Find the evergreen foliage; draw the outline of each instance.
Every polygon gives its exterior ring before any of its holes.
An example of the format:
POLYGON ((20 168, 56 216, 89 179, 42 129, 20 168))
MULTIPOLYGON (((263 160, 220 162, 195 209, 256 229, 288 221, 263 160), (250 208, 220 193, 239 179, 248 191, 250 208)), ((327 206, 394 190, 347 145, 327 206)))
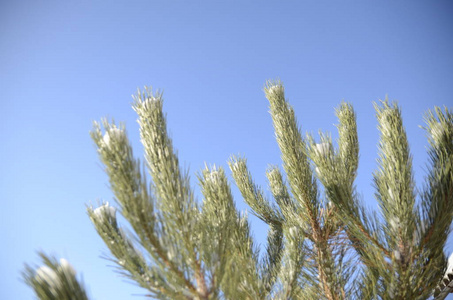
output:
MULTIPOLYGON (((91 134, 108 177, 115 198, 116 208, 105 202, 98 208, 88 207, 88 215, 122 273, 148 291, 149 296, 161 299, 324 299, 332 300, 353 299, 444 299, 452 289, 453 271, 443 252, 453 218, 453 114, 446 108, 429 111, 425 117, 429 148, 428 172, 424 186, 418 192, 413 178, 412 159, 399 107, 387 99, 374 105, 380 133, 378 167, 374 174, 375 195, 381 214, 368 212, 359 198, 354 181, 357 174, 359 150, 356 117, 352 105, 344 102, 337 108, 339 138, 335 146, 329 134, 320 134, 320 143, 311 135, 302 135, 293 109, 285 98, 283 84, 278 82, 267 82, 265 93, 269 103, 276 138, 282 154, 283 171, 277 166, 270 167, 266 173, 273 199, 267 199, 260 187, 255 184, 244 157, 233 156, 228 163, 235 182, 252 213, 268 225, 267 246, 262 256, 254 243, 247 215, 237 211, 225 170, 215 166, 206 168, 197 176, 204 200, 198 202, 191 187, 188 172, 181 167, 171 139, 168 134, 161 93, 153 93, 151 89, 139 90, 133 106, 139 117, 140 134, 145 150, 145 164, 135 158, 124 127, 105 120, 95 124, 91 134), (129 224, 133 232, 126 232, 116 219, 117 210, 129 224), (152 180, 147 180, 147 171, 152 180)), ((40 299, 87 299, 86 293, 66 261, 58 261, 41 254, 46 267, 36 270, 28 265, 23 276, 40 299)))

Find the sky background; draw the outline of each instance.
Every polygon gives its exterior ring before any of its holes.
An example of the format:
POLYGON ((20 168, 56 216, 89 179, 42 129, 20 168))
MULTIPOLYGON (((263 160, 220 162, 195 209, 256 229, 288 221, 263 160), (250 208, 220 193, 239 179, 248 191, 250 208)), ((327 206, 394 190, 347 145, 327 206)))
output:
MULTIPOLYGON (((425 132, 421 129, 423 113, 436 105, 453 107, 453 3, 447 1, 0 1, 0 133, 2 140, 0 162, 3 171, 0 180, 0 299, 33 299, 32 291, 19 280, 24 262, 37 263, 36 250, 43 250, 68 259, 82 275, 93 300, 142 299, 145 291, 125 282, 101 256, 107 250, 93 228, 86 213, 86 205, 101 200, 112 200, 112 195, 89 134, 93 121, 106 116, 125 123, 137 156, 143 155, 131 95, 147 84, 164 91, 164 109, 168 115, 168 126, 182 162, 191 170, 193 186, 196 187, 195 175, 206 163, 224 166, 232 153, 246 156, 254 179, 270 194, 266 186, 265 171, 269 164, 281 164, 263 88, 266 80, 280 78, 284 83, 287 97, 294 108, 303 132, 332 131, 336 138, 334 109, 343 99, 353 104, 357 114, 359 140, 361 149, 357 186, 370 209, 378 209, 373 195, 372 173, 376 168, 378 134, 372 102, 388 96, 400 104, 414 160, 415 177, 420 187, 427 161, 425 132)), ((252 216, 254 235, 259 243, 264 241, 266 227, 252 216)), ((237 206, 241 211, 247 209, 233 184, 237 206)), ((453 251, 453 243, 448 243, 446 253, 453 251)))

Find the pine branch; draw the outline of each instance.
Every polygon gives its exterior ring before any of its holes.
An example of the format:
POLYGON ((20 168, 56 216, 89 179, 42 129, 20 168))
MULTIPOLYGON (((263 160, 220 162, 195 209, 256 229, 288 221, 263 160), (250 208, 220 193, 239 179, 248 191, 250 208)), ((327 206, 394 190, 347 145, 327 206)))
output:
POLYGON ((301 287, 299 280, 305 260, 304 238, 300 230, 296 225, 291 227, 285 227, 284 232, 285 239, 284 242, 284 250, 282 260, 282 264, 278 274, 277 281, 280 285, 280 289, 275 294, 275 299, 299 299, 303 296, 304 286, 301 287))
POLYGON ((149 171, 151 175, 153 184, 153 190, 156 194, 158 200, 157 203, 167 229, 175 233, 174 235, 176 243, 185 242, 180 246, 188 252, 183 254, 188 261, 196 261, 195 241, 192 239, 191 232, 193 232, 198 216, 198 211, 194 202, 193 195, 190 186, 188 175, 180 170, 179 163, 177 155, 173 149, 172 141, 168 135, 166 125, 166 120, 162 110, 163 101, 161 93, 153 94, 151 89, 146 88, 143 92, 138 91, 138 95, 135 98, 134 110, 136 111, 139 117, 140 131, 141 140, 145 148, 145 155, 149 171))
POLYGON ((265 199, 261 190, 254 183, 250 173, 248 170, 245 158, 233 157, 229 160, 229 165, 234 179, 246 203, 252 208, 252 212, 259 218, 270 225, 281 227, 283 221, 283 217, 279 209, 271 204, 269 200, 265 199))
POLYGON ((300 222, 296 221, 302 213, 302 208, 299 203, 294 200, 289 193, 286 184, 283 179, 283 177, 278 167, 272 167, 267 170, 266 175, 269 183, 269 187, 274 198, 283 216, 286 226, 290 227, 295 226, 299 226, 300 222))
POLYGON ((398 265, 401 266, 403 272, 407 269, 412 251, 410 241, 412 241, 415 228, 416 215, 414 214, 415 198, 415 194, 414 189, 415 185, 412 173, 412 159, 410 153, 406 135, 402 122, 401 113, 396 104, 390 105, 388 100, 381 102, 382 108, 375 104, 379 125, 378 127, 381 133, 379 148, 379 169, 374 175, 374 181, 377 191, 377 198, 386 221, 388 246, 399 253, 398 265))
MULTIPOLYGON (((168 250, 164 250, 163 240, 158 235, 158 229, 155 224, 156 221, 153 201, 146 186, 146 179, 142 174, 139 167, 139 162, 134 159, 132 149, 129 143, 124 129, 108 123, 104 119, 103 123, 106 133, 102 134, 99 124, 95 123, 91 135, 98 148, 101 160, 104 164, 110 180, 110 184, 118 202, 122 207, 123 214, 132 226, 140 238, 143 245, 157 262, 161 262, 172 270, 172 274, 167 272, 168 277, 177 276, 174 284, 179 285, 183 291, 186 287, 190 290, 195 293, 196 289, 191 282, 175 263, 168 256, 168 250)), ((148 289, 153 293, 155 291, 151 285, 140 284, 144 287, 148 289)), ((173 290, 173 287, 167 287, 166 290, 173 290)), ((111 233, 115 232, 114 228, 110 228, 111 233)), ((109 249, 112 244, 106 242, 109 249)), ((175 247, 170 243, 165 243, 171 247, 175 247)), ((115 241, 111 236, 109 241, 115 241)))
POLYGON ((304 141, 301 136, 293 110, 285 99, 283 85, 279 82, 268 82, 265 90, 266 96, 270 104, 270 111, 273 122, 278 145, 282 154, 283 165, 286 172, 293 196, 301 205, 304 209, 302 213, 306 216, 302 219, 308 222, 312 228, 319 228, 318 217, 318 194, 316 182, 312 174, 306 152, 306 146, 304 141))
POLYGON ((22 274, 22 277, 25 283, 33 289, 37 297, 41 300, 88 300, 89 298, 81 280, 77 279, 76 272, 66 259, 57 260, 55 257, 49 256, 41 252, 38 253, 44 265, 38 268, 25 265, 25 269, 22 274))
POLYGON ((313 175, 307 155, 307 147, 300 133, 294 113, 292 109, 286 101, 284 95, 284 88, 280 82, 268 82, 265 92, 270 104, 270 110, 274 125, 276 137, 282 154, 282 158, 293 196, 300 203, 303 208, 301 217, 301 227, 310 227, 311 234, 309 237, 313 242, 315 256, 321 288, 328 299, 338 299, 332 289, 332 284, 333 278, 330 272, 326 273, 326 269, 333 270, 333 261, 332 254, 327 248, 329 236, 325 234, 322 222, 324 215, 319 210, 320 203, 319 203, 316 179, 313 175))
POLYGON ((199 179, 200 184, 204 198, 202 210, 202 224, 200 224, 203 229, 202 247, 205 266, 213 276, 211 289, 222 289, 225 295, 233 295, 238 296, 243 295, 241 291, 237 288, 246 282, 257 280, 250 278, 256 273, 253 269, 249 274, 244 267, 240 267, 245 263, 250 266, 255 264, 254 258, 252 254, 251 240, 248 236, 248 226, 244 228, 244 224, 236 210, 230 188, 223 169, 214 167, 211 170, 206 167, 199 179))

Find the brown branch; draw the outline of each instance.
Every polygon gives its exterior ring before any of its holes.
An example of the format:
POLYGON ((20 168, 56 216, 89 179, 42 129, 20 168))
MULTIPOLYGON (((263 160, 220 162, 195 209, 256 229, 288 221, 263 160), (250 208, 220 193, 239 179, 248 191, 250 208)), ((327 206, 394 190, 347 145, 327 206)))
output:
POLYGON ((172 261, 168 260, 167 256, 163 250, 160 244, 151 233, 147 229, 149 228, 143 228, 145 232, 147 238, 155 249, 155 253, 160 257, 167 267, 169 267, 179 278, 183 280, 186 285, 191 291, 193 293, 197 293, 197 289, 193 286, 192 282, 189 281, 179 269, 172 261))
MULTIPOLYGON (((319 222, 320 215, 316 217, 316 218, 312 217, 311 223, 313 231, 313 241, 314 239, 318 260, 318 272, 320 281, 326 297, 330 300, 336 300, 335 296, 332 292, 329 287, 327 275, 324 269, 324 262, 329 254, 327 253, 328 249, 328 244, 327 240, 329 235, 324 231, 319 222)), ((333 266, 329 266, 330 270, 333 271, 333 266)), ((322 209, 320 213, 322 215, 322 209)), ((310 215, 313 216, 313 213, 310 215)))
POLYGON ((198 289, 197 290, 198 294, 203 298, 201 299, 208 299, 209 297, 209 293, 204 275, 203 276, 203 271, 199 262, 198 259, 195 259, 195 276, 197 284, 198 289))
POLYGON ((383 251, 385 255, 390 256, 390 252, 381 245, 375 238, 371 236, 368 232, 363 226, 363 225, 356 220, 357 225, 361 232, 370 240, 382 251, 383 251))

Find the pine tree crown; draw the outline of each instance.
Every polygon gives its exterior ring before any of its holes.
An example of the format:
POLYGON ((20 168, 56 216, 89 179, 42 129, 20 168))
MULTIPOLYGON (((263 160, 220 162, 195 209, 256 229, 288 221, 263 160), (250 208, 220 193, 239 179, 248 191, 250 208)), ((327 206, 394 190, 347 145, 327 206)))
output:
MULTIPOLYGON (((339 136, 335 144, 329 134, 321 132, 319 140, 311 135, 303 136, 293 109, 285 97, 285 90, 281 81, 268 81, 263 89, 267 98, 283 165, 269 167, 266 174, 273 200, 254 181, 245 157, 231 156, 228 165, 235 183, 252 213, 268 225, 267 245, 262 253, 254 243, 247 214, 237 211, 226 172, 222 167, 206 166, 197 176, 203 198, 199 202, 191 187, 189 173, 180 167, 177 154, 167 130, 166 118, 163 109, 163 94, 148 88, 138 91, 132 106, 138 116, 141 140, 145 150, 145 164, 135 158, 124 126, 105 120, 95 122, 91 135, 106 171, 116 204, 112 206, 107 202, 96 208, 88 206, 88 214, 97 232, 104 241, 121 273, 147 291, 149 296, 161 299, 426 299, 444 299, 452 290, 453 272, 443 252, 453 218, 453 114, 446 108, 436 108, 425 115, 426 131, 430 143, 428 173, 423 189, 417 194, 412 167, 412 159, 399 105, 387 99, 374 104, 380 133, 378 167, 372 176, 381 215, 367 211, 357 193, 355 183, 358 166, 359 148, 355 110, 350 103, 342 102, 335 111, 339 136), (116 217, 118 211, 133 231, 127 233, 116 217)), ((40 254, 46 266, 36 269, 27 265, 23 277, 41 299, 89 299, 70 263, 40 254)))

